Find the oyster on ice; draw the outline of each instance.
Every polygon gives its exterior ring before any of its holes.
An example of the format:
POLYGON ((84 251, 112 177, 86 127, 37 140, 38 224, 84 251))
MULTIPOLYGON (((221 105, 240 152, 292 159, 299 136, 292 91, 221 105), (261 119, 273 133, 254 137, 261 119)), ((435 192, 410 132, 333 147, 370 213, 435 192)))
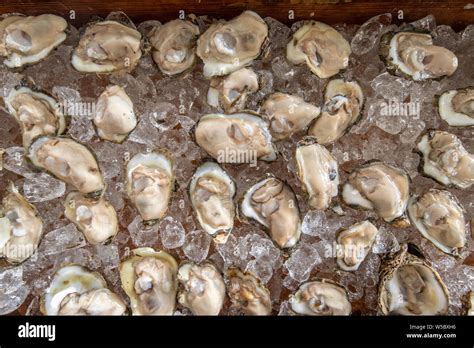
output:
POLYGON ((17 89, 13 89, 5 99, 5 104, 9 112, 13 115, 20 126, 22 134, 23 146, 27 149, 32 141, 39 136, 51 136, 60 135, 65 131, 66 125, 65 117, 59 107, 57 102, 51 97, 43 93, 34 91, 26 87, 21 87, 17 89))
POLYGON ((399 168, 380 162, 372 162, 358 168, 352 172, 343 187, 342 197, 345 203, 374 211, 387 222, 393 222, 404 226, 407 222, 403 216, 406 209, 409 197, 409 178, 407 174, 399 168))
POLYGON ((43 314, 48 315, 123 315, 126 313, 126 307, 121 298, 108 289, 106 282, 99 273, 93 272, 80 265, 72 264, 60 268, 55 274, 49 286, 41 299, 41 305, 40 309, 43 314))
POLYGON ((201 117, 195 129, 195 139, 197 144, 220 163, 247 163, 256 162, 257 159, 268 161, 272 161, 276 159, 277 155, 267 123, 260 117, 256 115, 248 113, 238 113, 229 115, 219 114, 209 114, 201 117))
POLYGON ((177 285, 177 275, 178 267, 175 259, 170 255, 163 251, 156 251, 151 248, 140 248, 132 250, 131 256, 120 263, 120 276, 123 288, 130 300, 133 315, 172 315, 174 311, 176 303, 177 285))
POLYGON ((206 162, 197 168, 190 182, 189 191, 191 203, 201 226, 206 232, 212 236, 217 243, 225 243, 234 225, 235 212, 235 208, 233 200, 236 190, 235 183, 225 171, 215 163, 211 162, 206 162))
POLYGON ((207 96, 207 101, 209 105, 216 107, 220 107, 227 113, 233 113, 238 112, 244 109, 248 94, 256 92, 258 90, 259 86, 258 78, 255 72, 249 68, 242 68, 224 77, 213 77, 210 82, 210 85, 207 96))
POLYGON ((369 221, 366 220, 352 225, 348 228, 344 229, 337 233, 336 240, 337 244, 341 249, 341 253, 338 252, 337 263, 340 268, 346 271, 356 271, 367 255, 370 251, 373 244, 378 233, 378 229, 369 221))
POLYGON ((10 68, 17 68, 29 64, 35 63, 47 57, 49 53, 66 39, 67 22, 61 17, 50 14, 43 14, 38 16, 27 16, 29 17, 14 15, 8 16, 0 21, 0 56, 6 57, 4 64, 10 68))
POLYGON ((212 264, 208 263, 201 265, 190 263, 185 263, 178 269, 178 280, 182 286, 182 290, 179 292, 178 299, 179 303, 191 310, 194 315, 218 315, 223 306, 226 292, 225 284, 222 275, 212 264))
POLYGON ((301 232, 301 224, 296 196, 290 187, 280 179, 271 176, 258 182, 250 188, 244 195, 241 205, 241 210, 243 215, 258 222, 267 228, 272 239, 280 248, 288 248, 294 246, 300 238, 301 232))
POLYGON ((336 30, 330 26, 324 23, 315 21, 308 21, 294 33, 292 38, 287 45, 286 54, 287 60, 294 64, 300 64, 305 63, 312 72, 320 78, 328 78, 337 74, 339 71, 348 67, 351 50, 350 46, 346 39, 336 30))
POLYGON ((340 285, 328 279, 321 279, 319 280, 309 281, 301 285, 295 294, 290 297, 289 302, 291 311, 298 315, 322 316, 341 315, 350 315, 352 310, 351 302, 350 304, 346 290, 340 285))
POLYGON ((333 197, 337 196, 338 192, 339 178, 337 161, 325 147, 316 143, 315 138, 305 138, 298 144, 295 155, 298 168, 298 175, 304 189, 309 197, 309 206, 315 209, 327 209, 329 206, 333 197))
POLYGON ((407 244, 402 244, 399 252, 390 256, 382 265, 380 276, 378 302, 380 308, 385 315, 391 314, 398 315, 442 315, 447 313, 449 302, 449 293, 443 281, 437 272, 422 259, 410 253, 407 244))
POLYGON ((21 195, 13 184, 11 184, 9 191, 2 201, 2 205, 0 208, 0 258, 4 258, 8 263, 13 264, 21 263, 30 257, 36 250, 40 241, 43 231, 43 222, 36 208, 31 204, 21 195))
POLYGON ((221 20, 213 24, 199 37, 197 47, 197 55, 204 61, 204 76, 208 78, 215 76, 219 76, 226 75, 239 69, 249 64, 259 56, 262 45, 267 38, 268 32, 268 27, 261 17, 253 11, 245 11, 241 14, 230 21, 221 20))
POLYGON ((199 28, 194 24, 188 21, 177 19, 168 22, 162 26, 153 30, 150 34, 149 38, 152 48, 152 55, 153 59, 163 73, 169 75, 173 75, 178 74, 190 68, 195 63, 196 57, 195 53, 196 49, 196 41, 199 34, 199 28))
POLYGON ((237 268, 229 268, 226 273, 226 277, 227 293, 231 301, 233 307, 239 309, 246 315, 261 316, 265 316, 270 314, 272 310, 270 294, 269 290, 251 273, 247 272, 243 272, 237 268))
POLYGON ((470 126, 474 125, 474 87, 468 87, 468 88, 456 90, 451 90, 446 92, 441 95, 438 102, 438 106, 440 117, 446 121, 451 126, 470 126))
POLYGON ((137 118, 134 112, 133 103, 122 87, 114 85, 109 85, 97 100, 95 113, 93 117, 93 121, 97 129, 98 134, 100 138, 117 143, 121 143, 137 125, 137 118))
POLYGON ((418 81, 452 75, 456 71, 458 64, 458 60, 454 53, 443 47, 433 45, 432 37, 428 34, 412 32, 401 32, 394 34, 389 32, 381 41, 381 53, 387 61, 389 67, 393 67, 412 78, 413 80, 418 81))
POLYGON ((79 228, 83 233, 87 241, 94 245, 108 241, 116 235, 118 231, 118 220, 116 211, 112 205, 102 197, 97 200, 86 198, 78 192, 70 192, 66 198, 65 203, 65 216, 79 228))
POLYGON ((328 144, 333 142, 340 138, 358 119, 363 105, 363 93, 358 83, 354 81, 345 81, 341 79, 334 79, 329 82, 326 88, 325 95, 325 103, 322 109, 322 113, 311 126, 308 131, 308 135, 316 137, 319 144, 328 144))
POLYGON ((264 102, 260 111, 269 121, 269 128, 273 138, 276 140, 281 140, 287 138, 296 132, 305 130, 313 120, 319 116, 320 112, 320 108, 304 101, 301 97, 278 92, 270 95, 264 102))
POLYGON ((116 21, 104 21, 91 24, 86 29, 72 55, 72 64, 75 69, 81 72, 106 73, 120 70, 131 71, 135 68, 141 56, 141 35, 137 30, 116 21))
POLYGON ((423 236, 429 240, 439 249, 448 254, 459 255, 460 250, 464 247, 467 242, 467 233, 466 222, 464 216, 464 211, 455 196, 448 191, 432 189, 420 197, 412 197, 409 202, 408 209, 408 213, 411 220, 415 226, 423 236))
POLYGON ((164 153, 155 152, 149 153, 140 153, 134 156, 126 165, 126 188, 129 198, 135 206, 144 221, 149 221, 161 219, 167 211, 174 183, 173 164, 169 155, 164 153))
POLYGON ((445 185, 453 185, 461 189, 468 189, 474 182, 474 155, 467 152, 458 137, 453 134, 443 131, 436 131, 432 130, 423 136, 417 146, 418 150, 423 154, 423 170, 425 174, 445 185))
POLYGON ((33 141, 28 150, 28 157, 35 166, 47 171, 61 180, 73 186, 82 194, 92 196, 101 195, 105 187, 105 182, 98 165, 96 158, 86 146, 69 138, 42 136, 33 141))

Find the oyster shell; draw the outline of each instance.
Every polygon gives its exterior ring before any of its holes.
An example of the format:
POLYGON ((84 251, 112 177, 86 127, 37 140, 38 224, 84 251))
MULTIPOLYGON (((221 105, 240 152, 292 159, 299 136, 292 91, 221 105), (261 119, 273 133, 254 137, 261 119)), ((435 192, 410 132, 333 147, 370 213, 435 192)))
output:
POLYGON ((225 171, 215 163, 211 162, 206 162, 197 168, 190 182, 189 191, 191 203, 201 226, 206 232, 212 236, 217 243, 225 243, 234 225, 235 209, 233 198, 236 192, 235 183, 225 171))
POLYGON ((203 60, 204 64, 203 72, 205 77, 209 78, 217 75, 218 76, 226 75, 241 68, 249 64, 259 56, 262 45, 266 39, 268 34, 268 28, 266 24, 258 14, 252 11, 245 11, 241 14, 228 22, 221 20, 213 24, 199 37, 196 54, 203 60))
POLYGON ((202 265, 198 265, 193 263, 185 263, 178 269, 178 279, 183 287, 178 296, 179 303, 191 310, 194 315, 218 315, 223 306, 226 292, 225 284, 222 276, 218 270, 211 264, 207 263, 202 265))
POLYGON ((280 248, 288 248, 294 246, 300 238, 301 230, 301 221, 299 215, 299 210, 296 196, 290 187, 280 179, 271 176, 258 182, 249 189, 244 196, 241 205, 241 210, 244 216, 255 220, 267 228, 272 239, 280 248))
POLYGON ((474 155, 467 152, 458 137, 453 134, 443 131, 434 131, 432 130, 423 136, 417 146, 423 156, 423 172, 434 179, 445 185, 453 185, 461 189, 468 189, 474 182, 474 155))
POLYGON ((61 180, 75 187, 81 193, 87 195, 101 195, 105 187, 105 182, 95 157, 85 145, 68 138, 43 136, 36 139, 31 145, 28 150, 28 157, 35 166, 47 171, 61 180))
POLYGON ((173 75, 178 74, 190 68, 195 62, 196 41, 199 34, 199 28, 195 25, 188 21, 177 19, 168 22, 162 26, 152 31, 149 37, 150 42, 152 46, 152 55, 153 59, 163 73, 169 75, 173 75))
POLYGON ((350 315, 352 310, 351 302, 349 302, 346 290, 340 285, 328 279, 319 279, 321 280, 310 281, 301 285, 296 293, 290 297, 289 301, 290 307, 292 312, 299 315, 324 316, 333 315, 350 315))
POLYGON ((123 288, 130 300, 133 315, 172 315, 175 309, 177 288, 177 273, 178 267, 174 257, 163 251, 156 251, 151 248, 139 248, 132 250, 132 255, 120 263, 120 276, 123 288))
POLYGON ((468 88, 456 90, 451 90, 446 92, 441 95, 438 102, 438 106, 440 117, 444 120, 451 126, 470 126, 474 125, 474 87, 468 87, 468 88))
POLYGON ((306 21, 305 24, 296 31, 287 46, 286 53, 286 57, 291 63, 298 64, 306 63, 309 69, 316 75, 321 78, 327 78, 336 75, 339 71, 348 67, 351 49, 349 44, 339 32, 330 26, 324 23, 315 21, 306 21))

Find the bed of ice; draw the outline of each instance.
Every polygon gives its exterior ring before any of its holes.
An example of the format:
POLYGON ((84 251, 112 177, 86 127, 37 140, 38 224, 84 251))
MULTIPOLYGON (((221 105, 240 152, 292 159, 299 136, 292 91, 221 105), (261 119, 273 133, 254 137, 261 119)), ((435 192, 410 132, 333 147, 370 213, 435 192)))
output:
MULTIPOLYGON (((374 217, 373 213, 354 209, 341 205, 344 214, 339 215, 332 211, 309 211, 306 198, 295 174, 294 152, 296 143, 304 134, 296 134, 291 139, 277 143, 280 154, 277 161, 269 163, 259 162, 256 168, 245 165, 222 165, 237 182, 237 198, 257 179, 270 172, 287 181, 296 192, 303 222, 303 236, 294 249, 287 251, 278 250, 260 226, 238 222, 226 244, 217 247, 208 235, 200 229, 189 202, 187 186, 194 170, 207 156, 192 139, 191 130, 200 116, 216 110, 206 104, 206 96, 209 83, 203 76, 201 62, 185 74, 173 77, 162 76, 148 53, 142 57, 137 68, 131 73, 115 73, 108 75, 83 74, 74 70, 69 62, 71 53, 79 38, 79 31, 71 26, 69 36, 47 59, 18 73, 12 72, 0 65, 0 93, 3 98, 25 75, 60 101, 79 102, 93 102, 107 85, 113 83, 123 86, 133 102, 140 119, 139 125, 122 145, 99 140, 89 119, 73 114, 68 135, 91 146, 97 155, 108 185, 106 196, 117 210, 120 222, 120 232, 109 245, 89 246, 78 229, 63 216, 63 200, 70 188, 47 174, 34 172, 24 163, 19 128, 13 117, 1 110, 0 147, 5 150, 0 178, 0 197, 4 194, 8 182, 12 180, 38 209, 45 223, 44 235, 36 255, 18 267, 0 267, 0 314, 38 314, 40 298, 56 269, 66 263, 74 262, 102 272, 112 289, 128 301, 120 286, 117 266, 120 259, 128 255, 134 247, 148 246, 168 251, 179 260, 211 261, 223 269, 232 265, 254 272, 268 287, 272 295, 274 314, 287 314, 287 298, 303 282, 313 277, 332 278, 346 287, 356 315, 377 315, 377 289, 380 261, 387 252, 399 250, 400 243, 409 241, 417 245, 440 273, 450 291, 451 299, 449 314, 464 314, 461 301, 469 290, 474 290, 473 242, 469 236, 469 250, 457 259, 442 253, 426 240, 413 228, 397 229, 378 219, 379 234, 371 251, 357 272, 338 271, 334 258, 327 257, 326 247, 333 243, 336 230, 368 217, 374 217), (166 146, 175 155, 177 186, 167 216, 155 226, 146 227, 128 200, 123 188, 123 165, 125 158, 138 152, 166 146)), ((359 81, 366 97, 362 118, 352 129, 329 149, 339 162, 342 181, 355 166, 372 159, 379 159, 406 169, 412 180, 411 192, 419 193, 440 185, 418 172, 420 157, 413 150, 416 139, 429 128, 448 130, 459 136, 467 150, 474 153, 474 127, 449 128, 437 113, 435 97, 446 90, 474 85, 474 24, 457 33, 448 26, 436 24, 432 15, 417 21, 414 26, 431 32, 435 43, 453 51, 459 59, 459 67, 453 76, 436 81, 416 82, 389 74, 378 55, 378 43, 382 33, 399 28, 392 24, 390 14, 385 14, 369 20, 361 26, 341 24, 335 26, 351 44, 352 50, 349 67, 341 76, 359 81), (380 103, 392 99, 421 102, 421 117, 384 117, 380 115, 380 103)), ((252 67, 260 77, 261 90, 250 96, 247 106, 255 111, 266 96, 275 91, 297 94, 309 102, 321 105, 326 81, 311 74, 306 66, 295 66, 285 61, 285 46, 298 23, 291 28, 271 18, 264 18, 269 27, 269 42, 260 58, 253 62, 252 67)), ((474 190, 450 190, 462 203, 470 220, 474 217, 474 190)), ((209 19, 201 16, 198 20, 202 32, 209 24, 209 19)), ((237 314, 226 301, 222 314, 237 314)), ((140 31, 155 23, 147 22, 137 25, 140 31)), ((178 306, 176 314, 190 314, 187 310, 178 306)))

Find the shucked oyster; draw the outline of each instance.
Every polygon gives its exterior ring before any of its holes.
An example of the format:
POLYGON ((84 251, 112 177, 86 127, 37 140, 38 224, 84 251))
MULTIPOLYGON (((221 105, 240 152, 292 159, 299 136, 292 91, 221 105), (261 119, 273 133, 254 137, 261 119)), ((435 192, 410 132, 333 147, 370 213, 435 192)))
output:
POLYGON ((451 90, 444 93, 440 96, 438 104, 440 117, 446 121, 451 126, 470 126, 474 125, 474 87, 468 87, 468 88, 457 90, 451 90))
POLYGON ((342 196, 345 203, 376 211, 377 214, 387 222, 391 222, 398 218, 402 217, 406 209, 409 197, 409 179, 406 173, 400 169, 390 165, 380 162, 373 162, 360 167, 351 173, 343 188, 342 196))
POLYGON ((328 144, 333 142, 340 138, 348 129, 351 125, 355 123, 359 117, 363 103, 363 93, 357 82, 353 81, 345 81, 341 79, 330 80, 326 88, 325 97, 325 103, 322 109, 322 113, 315 121, 308 131, 308 135, 315 136, 319 144, 328 144))
POLYGON ((66 198, 64 206, 65 206, 65 216, 71 221, 82 231, 87 241, 93 245, 103 243, 114 237, 118 231, 118 220, 116 212, 113 206, 107 201, 103 197, 98 200, 87 198, 76 192, 70 192, 66 198))
POLYGON ((7 67, 12 68, 22 67, 27 64, 35 63, 45 58, 52 50, 63 42, 66 38, 66 34, 67 22, 61 17, 50 14, 42 14, 44 15, 26 17, 14 15, 6 17, 0 22, 0 56, 6 57, 4 63, 7 67))
POLYGON ((235 209, 233 198, 235 194, 235 184, 226 172, 215 163, 207 162, 198 167, 191 180, 189 188, 189 192, 192 205, 201 226, 204 230, 212 236, 217 243, 225 243, 234 225, 235 209))
POLYGON ((226 75, 247 65, 259 56, 262 45, 268 34, 268 29, 266 24, 259 15, 251 11, 246 11, 237 17, 227 22, 223 20, 221 20, 210 26, 198 39, 197 54, 204 62, 204 75, 208 78, 215 76, 219 76, 226 75))
POLYGON ((84 267, 74 264, 63 267, 57 271, 45 293, 42 298, 41 305, 41 312, 46 315, 123 315, 126 311, 126 307, 122 300, 115 294, 108 289, 105 280, 100 274, 90 271, 84 267))
POLYGON ((161 219, 167 210, 174 182, 173 166, 170 158, 167 154, 156 152, 136 154, 127 164, 126 169, 126 189, 130 199, 137 209, 143 220, 146 221, 161 219))
POLYGON ((97 100, 95 113, 93 120, 100 138, 114 142, 122 142, 137 125, 137 119, 133 109, 133 103, 122 87, 113 85, 107 87, 97 100))
POLYGON ((130 299, 132 311, 133 315, 172 315, 175 309, 177 288, 177 264, 174 258, 165 252, 161 251, 155 251, 151 248, 141 248, 132 250, 132 256, 121 262, 120 267, 120 276, 123 289, 130 299))
POLYGON ((187 21, 177 19, 169 22, 151 32, 149 39, 152 46, 152 55, 153 59, 164 74, 173 75, 180 73, 190 68, 194 63, 196 59, 195 54, 197 37, 199 34, 199 28, 195 25, 187 21))
POLYGON ((201 117, 195 130, 195 138, 198 145, 202 148, 220 163, 249 163, 254 162, 258 159, 269 161, 275 160, 277 156, 267 124, 261 117, 247 113, 239 113, 230 115, 216 114, 209 114, 201 117))
POLYGON ((449 254, 458 255, 460 250, 464 247, 467 241, 467 231, 463 208, 454 196, 449 191, 432 189, 420 197, 413 197, 410 201, 408 207, 408 211, 410 218, 415 226, 425 238, 429 240, 437 247, 444 252, 449 254))
POLYGON ((288 248, 294 246, 300 237, 301 231, 301 224, 296 196, 289 186, 279 179, 273 177, 269 177, 255 184, 246 192, 242 201, 241 208, 242 213, 247 217, 256 220, 268 229, 271 238, 280 248, 288 248))
POLYGON ((221 107, 227 113, 233 113, 238 112, 244 109, 248 94, 256 92, 259 87, 258 78, 255 72, 248 68, 243 68, 223 77, 216 77, 212 78, 207 96, 207 101, 209 105, 216 107, 221 107))
POLYGON ((261 111, 269 120, 270 125, 269 127, 273 138, 279 140, 287 138, 292 134, 306 129, 312 121, 318 117, 320 113, 320 108, 304 101, 303 99, 297 96, 277 92, 269 96, 262 105, 261 111))
POLYGON ((37 167, 46 170, 61 180, 75 187, 81 193, 87 195, 100 195, 103 191, 105 187, 105 182, 94 156, 88 148, 80 143, 68 138, 43 136, 36 139, 29 148, 28 152, 28 156, 32 163, 37 167))
POLYGON ((430 131, 423 136, 417 146, 423 155, 423 170, 425 174, 445 185, 453 185, 461 189, 469 188, 474 182, 474 155, 467 152, 458 137, 450 133, 442 131, 430 131))
POLYGON ((385 55, 389 65, 393 65, 403 73, 410 76, 416 81, 452 75, 456 71, 458 64, 458 60, 454 53, 443 47, 433 45, 432 37, 428 34, 417 33, 413 32, 399 32, 394 35, 389 33, 382 41, 381 49, 389 52, 381 52, 385 55), (393 35, 390 40, 390 35, 393 35))
POLYGON ((383 314, 408 315, 442 315, 447 313, 449 301, 449 295, 446 287, 438 273, 423 260, 409 253, 407 245, 403 244, 399 252, 391 256, 382 266, 380 275, 379 294, 378 302, 383 314))
POLYGON ((312 208, 319 209, 324 209, 328 208, 333 197, 337 196, 338 192, 339 178, 337 161, 325 147, 316 143, 312 138, 306 138, 298 144, 296 151, 296 159, 298 167, 298 175, 304 189, 309 196, 309 204, 312 208))
POLYGON ((65 118, 56 101, 51 97, 43 93, 36 92, 26 87, 22 87, 17 89, 13 89, 5 99, 5 103, 8 110, 15 118, 21 127, 23 141, 23 145, 26 149, 36 137, 44 135, 50 136, 61 135, 64 131, 66 127, 66 123, 65 118))
POLYGON ((286 56, 291 63, 298 64, 306 63, 309 69, 320 78, 327 78, 336 74, 341 70, 347 68, 351 51, 349 43, 344 38, 341 34, 329 25, 315 21, 308 21, 294 33, 292 38, 287 45, 286 56))
POLYGON ((254 275, 248 272, 242 273, 238 268, 230 268, 226 273, 227 292, 232 304, 232 306, 240 310, 246 315, 265 316, 270 314, 272 309, 271 304, 270 292, 254 275))
POLYGON ((208 263, 201 265, 190 263, 186 263, 179 267, 178 278, 183 287, 178 296, 178 301, 184 306, 190 309, 194 315, 218 315, 223 306, 226 290, 224 281, 222 275, 213 265, 208 263))
POLYGON ((104 21, 102 22, 97 22, 87 27, 85 31, 73 53, 72 58, 72 64, 75 69, 82 72, 86 72, 105 73, 120 70, 132 71, 137 64, 141 56, 141 34, 136 30, 132 28, 115 21, 104 21))
POLYGON ((347 292, 343 287, 328 279, 320 279, 322 280, 310 281, 302 284, 296 293, 290 297, 289 303, 292 311, 293 312, 299 315, 326 316, 331 315, 350 315, 352 310, 351 304, 348 299, 347 292))
POLYGON ((0 211, 0 258, 4 258, 9 263, 14 264, 22 262, 29 258, 36 250, 41 238, 43 231, 43 223, 36 208, 32 205, 21 195, 13 184, 11 184, 9 193, 3 199, 0 211))

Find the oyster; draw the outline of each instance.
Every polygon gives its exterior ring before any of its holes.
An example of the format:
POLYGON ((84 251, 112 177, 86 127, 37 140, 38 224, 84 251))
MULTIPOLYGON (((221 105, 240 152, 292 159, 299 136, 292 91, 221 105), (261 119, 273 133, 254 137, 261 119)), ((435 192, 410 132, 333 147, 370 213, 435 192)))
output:
POLYGON ((337 196, 338 192, 339 178, 337 161, 325 147, 316 143, 312 138, 306 138, 298 144, 295 155, 298 167, 298 175, 304 189, 307 193, 309 197, 309 204, 312 208, 319 209, 324 209, 328 208, 333 197, 337 196))
POLYGON ((461 189, 468 189, 474 182, 474 155, 467 152, 458 137, 450 133, 442 131, 434 131, 432 130, 423 136, 417 146, 423 156, 423 170, 425 174, 445 185, 453 185, 461 189))
POLYGON ((220 163, 248 163, 255 162, 259 159, 267 161, 271 161, 275 160, 277 156, 267 124, 261 117, 247 113, 239 113, 230 115, 216 114, 209 114, 201 117, 195 130, 195 137, 197 144, 220 163))
POLYGON ((249 64, 259 56, 262 45, 266 39, 268 34, 268 28, 266 24, 259 15, 251 11, 245 11, 237 17, 227 22, 222 20, 213 24, 199 37, 196 54, 204 61, 204 76, 208 78, 215 76, 219 76, 226 75, 241 68, 249 64))
POLYGON ((21 87, 17 89, 13 89, 5 99, 5 104, 9 112, 13 115, 20 126, 22 133, 23 145, 26 149, 36 137, 45 135, 50 136, 60 135, 65 131, 66 125, 65 117, 58 106, 58 103, 51 97, 43 93, 36 92, 26 87, 21 87))
POLYGON ((295 313, 301 315, 323 316, 334 315, 350 315, 352 310, 351 303, 349 302, 346 290, 338 284, 328 279, 323 279, 319 280, 311 281, 302 284, 296 293, 290 297, 289 302, 291 310, 295 313))
POLYGON ((442 251, 449 254, 458 255, 467 242, 467 233, 466 222, 464 216, 464 211, 460 204, 454 195, 447 191, 432 189, 420 197, 412 197, 408 206, 408 213, 411 220, 420 233, 442 251))
POLYGON ((468 296, 468 306, 467 315, 470 316, 474 316, 474 291, 471 291, 468 296))
POLYGON ((409 253, 407 244, 402 244, 399 252, 393 255, 385 261, 381 268, 379 288, 379 296, 378 300, 380 308, 385 315, 391 314, 406 315, 442 315, 447 313, 449 302, 449 293, 439 274, 423 260, 413 254, 409 253))
POLYGON ((233 307, 239 309, 246 315, 263 316, 269 315, 272 311, 270 293, 268 289, 252 274, 248 272, 243 272, 236 268, 229 268, 226 273, 227 292, 233 307))
POLYGON ((409 198, 409 179, 406 173, 399 168, 380 162, 372 162, 358 168, 352 172, 343 188, 342 197, 345 203, 367 209, 374 210, 379 216, 388 222, 404 223, 403 217, 409 198))
POLYGON ((255 220, 267 228, 272 239, 280 248, 288 248, 294 246, 300 238, 301 230, 301 224, 296 196, 290 187, 279 179, 271 176, 258 182, 247 191, 244 196, 241 205, 241 211, 247 217, 255 220))
POLYGON ((326 88, 325 97, 325 103, 322 109, 321 115, 315 121, 308 131, 308 135, 315 136, 319 144, 328 144, 337 140, 358 120, 363 104, 363 93, 358 83, 354 81, 345 81, 341 79, 330 80, 326 88))
POLYGON ((167 211, 174 182, 173 164, 169 156, 166 153, 153 152, 149 153, 141 153, 134 156, 128 163, 126 167, 126 189, 130 199, 137 209, 143 220, 146 221, 161 219, 167 211))
POLYGON ((337 263, 340 268, 346 271, 356 271, 367 255, 370 251, 373 244, 378 233, 378 229, 370 222, 366 220, 355 224, 346 229, 342 230, 337 234, 336 241, 341 253, 338 252, 337 263))
POLYGON ((294 64, 300 64, 305 63, 312 72, 321 78, 328 78, 338 73, 339 71, 348 67, 349 57, 351 53, 351 49, 349 44, 343 36, 336 30, 327 24, 315 21, 308 21, 294 33, 292 38, 287 45, 286 54, 287 60, 294 64))
POLYGON ((210 85, 207 96, 207 101, 209 105, 216 107, 221 107, 227 113, 233 113, 238 112, 244 109, 248 94, 256 92, 259 87, 258 78, 254 71, 248 68, 242 68, 224 77, 215 77, 211 79, 210 85))
POLYGON ((297 96, 277 92, 270 95, 264 102, 260 111, 268 118, 270 124, 269 128, 273 138, 279 140, 287 138, 296 132, 305 130, 313 120, 319 116, 320 112, 320 108, 304 101, 303 99, 297 96))
POLYGON ((163 73, 169 75, 173 75, 178 74, 190 68, 194 63, 196 59, 195 53, 196 47, 196 41, 199 34, 199 28, 190 22, 183 20, 177 19, 169 22, 151 32, 149 39, 152 46, 152 55, 153 59, 163 73))
POLYGON ((94 200, 83 196, 78 192, 70 192, 66 198, 65 203, 65 216, 77 226, 83 233, 87 241, 94 245, 106 242, 115 236, 118 231, 118 221, 117 214, 113 206, 107 201, 103 197, 98 200, 94 200))
POLYGON ((130 299, 132 311, 133 315, 172 315, 175 309, 177 288, 177 264, 174 258, 165 252, 161 251, 156 251, 151 248, 140 248, 132 250, 132 256, 121 262, 120 267, 120 276, 123 289, 130 299))
POLYGON ((32 163, 37 167, 45 170, 57 177, 59 179, 75 187, 81 193, 87 195, 100 195, 105 188, 105 181, 100 171, 95 157, 85 145, 68 138, 43 136, 36 139, 31 145, 28 150, 28 156, 32 163))
POLYGON ((217 243, 225 243, 234 225, 235 209, 233 199, 236 189, 233 181, 226 172, 215 163, 211 162, 207 162, 198 167, 191 180, 189 188, 191 203, 202 228, 213 237, 217 243))
POLYGON ((474 125, 474 87, 468 87, 468 88, 457 90, 451 90, 444 93, 439 97, 438 105, 440 117, 446 121, 451 126, 470 126, 474 125))
POLYGON ((418 81, 452 75, 456 71, 458 64, 458 60, 454 53, 443 47, 433 45, 432 37, 428 34, 417 33, 413 32, 400 32, 393 35, 389 33, 386 38, 382 38, 381 50, 384 55, 384 50, 388 51, 385 57, 389 65, 393 65, 396 69, 418 81))
POLYGON ((96 272, 92 272, 84 267, 79 265, 72 264, 61 268, 57 271, 41 300, 41 312, 46 315, 124 315, 126 311, 126 307, 122 300, 115 294, 109 290, 103 277, 96 272))
POLYGON ((0 56, 6 57, 4 63, 7 67, 12 68, 22 67, 27 64, 35 63, 47 57, 49 53, 66 39, 66 34, 67 22, 61 17, 50 14, 44 14, 37 16, 29 16, 27 17, 14 15, 5 17, 0 23, 0 56))
POLYGON ((75 69, 81 72, 108 73, 119 70, 132 71, 137 64, 141 56, 141 34, 136 30, 132 28, 115 21, 103 21, 91 24, 86 29, 72 55, 72 64, 75 69))
POLYGON ((223 278, 219 271, 210 263, 199 265, 191 263, 185 263, 178 269, 178 279, 183 287, 178 296, 179 303, 191 310, 194 315, 218 315, 223 306, 226 292, 223 278))
POLYGON ((4 258, 8 263, 12 264, 21 263, 30 257, 36 250, 40 241, 43 231, 43 223, 38 212, 35 207, 31 204, 21 195, 13 184, 10 185, 9 192, 3 199, 0 211, 0 258, 4 258))
POLYGON ((110 141, 119 143, 122 142, 137 125, 137 118, 134 112, 133 103, 122 87, 113 85, 107 87, 103 93, 99 97, 96 104, 96 108, 93 120, 100 138, 110 141))

